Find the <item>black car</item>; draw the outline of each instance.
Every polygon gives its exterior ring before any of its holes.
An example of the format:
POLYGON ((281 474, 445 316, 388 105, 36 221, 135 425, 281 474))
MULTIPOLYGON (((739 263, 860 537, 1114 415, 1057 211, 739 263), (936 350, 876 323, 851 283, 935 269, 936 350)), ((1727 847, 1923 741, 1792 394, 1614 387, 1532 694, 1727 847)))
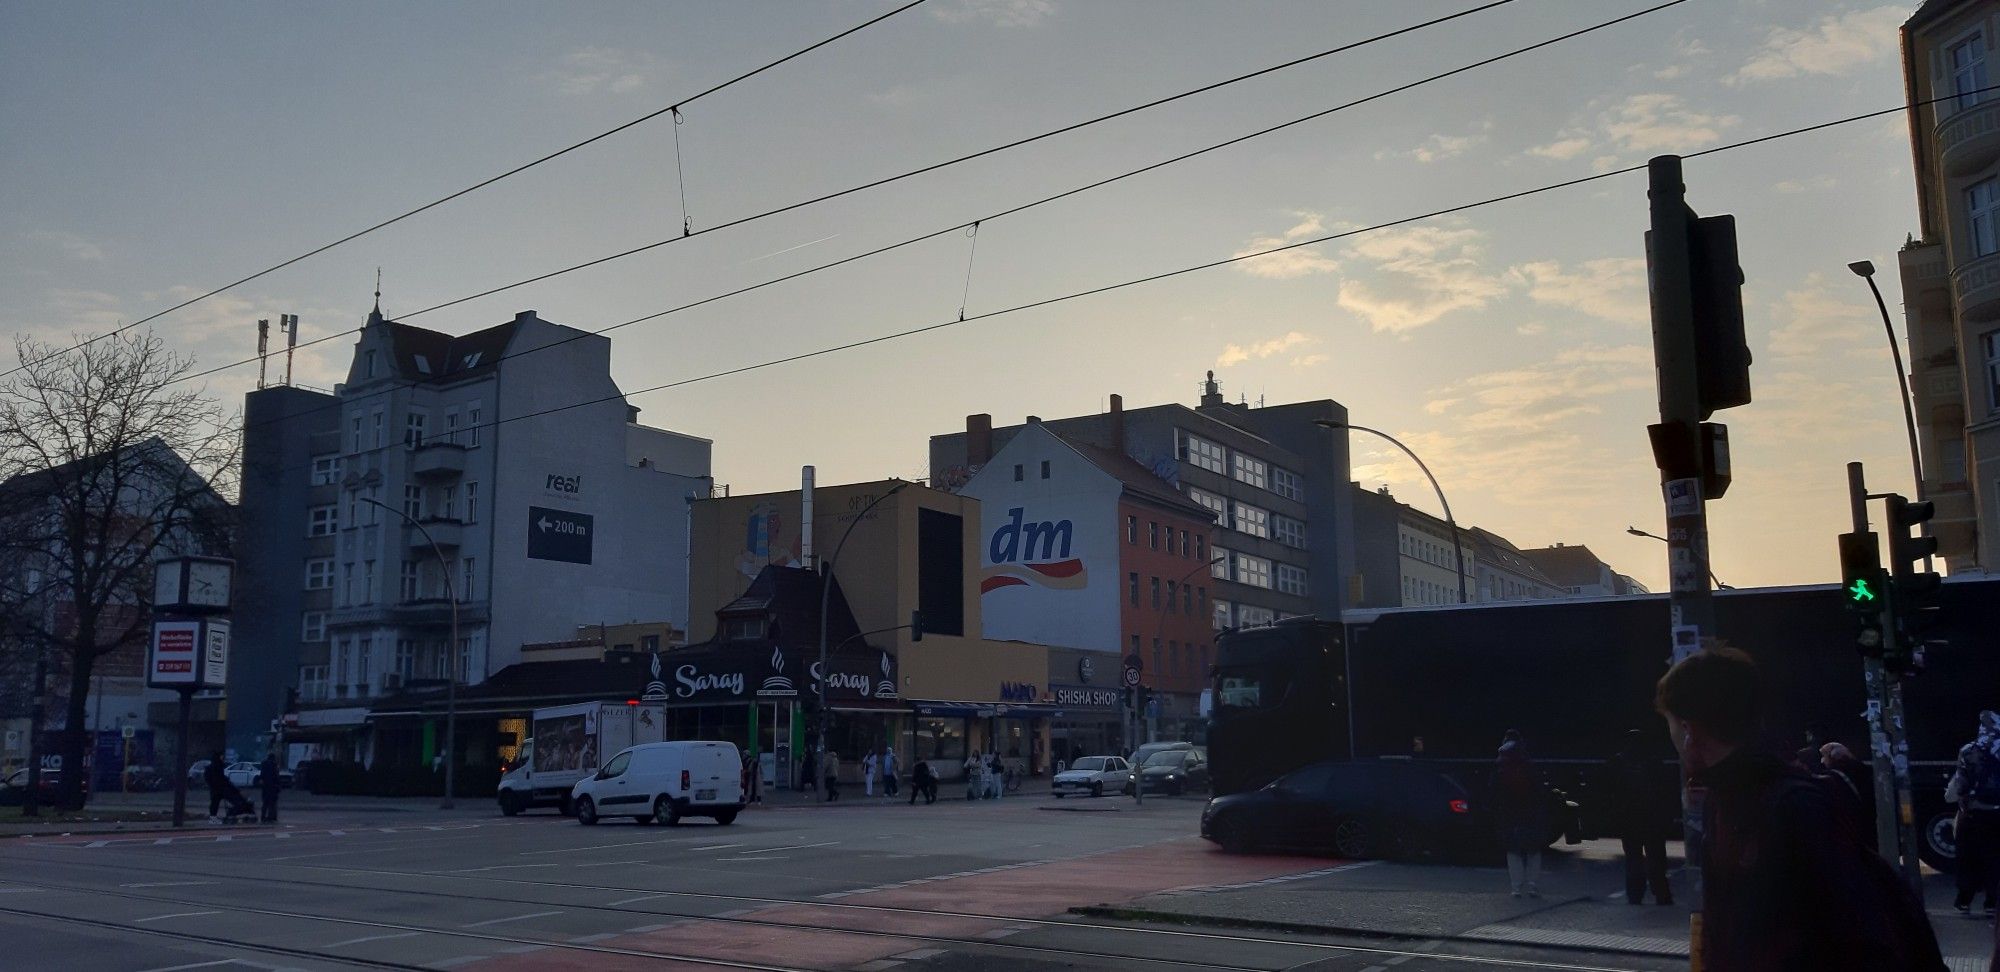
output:
POLYGON ((1209 802, 1201 821, 1201 836, 1234 853, 1268 848, 1325 851, 1354 859, 1420 857, 1437 853, 1460 858, 1477 852, 1493 841, 1490 820, 1461 783, 1445 772, 1407 761, 1322 762, 1295 771, 1258 790, 1217 797, 1209 802))

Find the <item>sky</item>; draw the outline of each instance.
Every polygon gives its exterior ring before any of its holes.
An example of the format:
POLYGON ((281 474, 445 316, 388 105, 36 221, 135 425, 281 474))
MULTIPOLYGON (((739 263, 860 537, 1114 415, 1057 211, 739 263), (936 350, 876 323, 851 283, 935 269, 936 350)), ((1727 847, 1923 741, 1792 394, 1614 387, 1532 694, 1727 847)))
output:
MULTIPOLYGON (((0 333, 56 342, 104 332, 643 115, 686 101, 678 129, 666 115, 145 325, 205 369, 255 356, 255 320, 297 313, 304 341, 361 324, 380 268, 383 309, 391 318, 644 243, 697 234, 620 261, 413 317, 409 324, 466 334, 534 308, 542 318, 592 331, 923 235, 973 224, 879 256, 611 332, 614 376, 628 392, 926 325, 969 320, 916 336, 635 396, 643 422, 714 440, 714 477, 739 492, 795 488, 802 463, 827 483, 926 474, 927 439, 985 411, 999 423, 1100 412, 1113 392, 1131 407, 1194 399, 1211 368, 1231 401, 1332 400, 1413 448, 1435 472, 1461 524, 1486 527, 1525 547, 1579 542, 1656 590, 1665 590, 1665 546, 1624 530, 1665 531, 1646 425, 1657 421, 1642 239, 1648 217, 1643 171, 994 317, 980 315, 1901 103, 1897 28, 1918 3, 1693 1, 1009 216, 999 212, 1651 6, 1634 0, 1523 0, 938 171, 710 233, 710 227, 1065 126, 1477 6, 1475 2, 931 0, 710 96, 689 96, 896 8, 903 0, 762 2, 0 3, 0 333)), ((1714 572, 1734 587, 1836 580, 1836 535, 1848 529, 1844 463, 1865 461, 1872 489, 1911 491, 1895 371, 1873 299, 1845 265, 1870 258, 1902 332, 1895 251, 1918 227, 1907 122, 1893 115, 1687 161, 1691 205, 1737 216, 1755 401, 1728 412, 1735 484, 1709 507, 1714 572)), ((1437 513, 1428 484, 1391 446, 1356 434, 1353 478, 1437 513)), ((344 377, 351 338, 299 352, 293 380, 325 389, 344 377)), ((257 379, 253 363, 202 379, 232 413, 257 379)))

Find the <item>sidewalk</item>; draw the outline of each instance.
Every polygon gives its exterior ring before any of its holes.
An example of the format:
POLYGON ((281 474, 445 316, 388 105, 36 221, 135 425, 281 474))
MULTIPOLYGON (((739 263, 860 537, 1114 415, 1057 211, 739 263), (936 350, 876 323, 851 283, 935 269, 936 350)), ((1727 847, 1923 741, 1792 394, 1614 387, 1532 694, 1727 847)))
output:
MULTIPOLYGON (((1624 899, 1622 858, 1617 841, 1590 841, 1581 846, 1554 850, 1547 855, 1539 899, 1511 897, 1504 868, 1328 860, 1328 869, 1242 886, 1191 888, 1146 897, 1122 906, 1073 909, 1076 913, 1096 917, 1405 939, 1447 939, 1581 949, 1680 959, 1688 955, 1689 911, 1685 906, 1629 905, 1624 899)), ((1928 872, 1925 892, 1931 920, 1953 969, 1985 971, 1994 931, 1988 921, 1964 918, 1951 909, 1952 878, 1928 872)), ((1673 890, 1680 901, 1687 899, 1677 843, 1669 846, 1673 890)))
MULTIPOLYGON (((761 791, 762 803, 752 804, 751 809, 798 809, 808 807, 844 808, 894 803, 907 805, 911 792, 908 780, 903 778, 899 783, 897 795, 889 798, 878 781, 874 795, 865 795, 862 785, 844 783, 840 786, 838 801, 827 801, 822 790, 776 789, 767 786, 761 791)), ((1049 781, 1044 777, 1024 780, 1019 791, 1006 793, 1001 802, 1020 800, 1051 802, 1049 781)), ((966 785, 961 782, 947 782, 938 785, 938 803, 966 803, 966 785)))
MULTIPOLYGON (((0 838, 171 830, 172 792, 94 795, 79 814, 60 814, 44 809, 48 819, 22 818, 18 807, 0 808, 0 838)), ((492 799, 461 797, 453 810, 441 809, 438 798, 400 798, 322 795, 286 790, 278 801, 282 826, 373 817, 379 814, 413 815, 428 814, 449 818, 497 816, 497 807, 492 799)), ((207 793, 190 791, 186 805, 188 828, 207 827, 207 793)), ((266 825, 245 823, 231 826, 253 828, 266 825)))

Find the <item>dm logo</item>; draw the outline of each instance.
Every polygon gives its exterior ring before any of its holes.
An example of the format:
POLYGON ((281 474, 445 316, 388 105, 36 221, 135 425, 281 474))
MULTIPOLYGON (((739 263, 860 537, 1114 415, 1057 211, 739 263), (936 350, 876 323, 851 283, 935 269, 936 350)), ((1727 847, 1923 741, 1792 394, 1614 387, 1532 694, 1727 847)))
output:
POLYGON ((993 565, 985 569, 981 583, 982 594, 1006 587, 1031 585, 1060 590, 1079 590, 1087 586, 1087 576, 1083 562, 1072 555, 1074 527, 1071 520, 1045 521, 1027 521, 1022 506, 1008 510, 1008 520, 994 531, 987 545, 987 560, 993 565))

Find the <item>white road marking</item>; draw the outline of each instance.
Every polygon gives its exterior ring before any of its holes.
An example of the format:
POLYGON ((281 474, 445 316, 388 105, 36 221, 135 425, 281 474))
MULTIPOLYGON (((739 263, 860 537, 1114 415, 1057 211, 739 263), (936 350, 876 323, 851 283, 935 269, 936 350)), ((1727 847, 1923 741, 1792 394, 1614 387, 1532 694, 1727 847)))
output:
POLYGON ((735 843, 723 843, 697 846, 689 849, 699 851, 725 849, 745 846, 742 842, 735 843))
POLYGON ((43 889, 20 887, 0 887, 0 894, 17 893, 32 893, 43 889))
POLYGON ((1411 960, 1414 956, 1405 954, 1392 957, 1384 960, 1384 965, 1389 966, 1393 966, 1400 965, 1411 960))
POLYGON ((325 948, 335 948, 368 942, 418 936, 419 932, 405 932, 358 937, 331 943, 320 947, 325 948))
POLYGON ((618 865, 641 864, 646 862, 639 860, 624 860, 626 861, 598 862, 575 864, 573 866, 581 868, 588 867, 611 866, 618 865))
POLYGON ((168 845, 173 842, 173 838, 159 838, 152 841, 153 845, 157 846, 168 845))
POLYGON ((781 860, 790 859, 785 855, 775 855, 771 856, 747 856, 715 858, 714 862, 736 862, 781 860))
POLYGON ((179 918, 219 914, 219 911, 207 910, 190 912, 166 914, 134 919, 134 923, 140 923, 179 918))
POLYGON ((558 910, 532 913, 489 920, 461 925, 465 928, 474 928, 506 923, 522 921, 534 918, 560 915, 565 912, 558 910))
POLYGON ((183 886, 208 885, 216 883, 212 881, 166 881, 162 882, 128 883, 119 885, 124 888, 149 888, 183 886))
POLYGON ((110 843, 108 840, 99 840, 95 841, 92 841, 85 845, 88 848, 96 848, 106 846, 110 843))
POLYGON ((205 962, 193 963, 144 970, 144 972, 179 972, 185 970, 225 965, 238 964, 236 959, 224 959, 205 962))
POLYGON ((813 848, 836 845, 841 841, 825 841, 827 842, 810 843, 761 848, 756 849, 751 853, 765 853, 786 850, 813 848))
POLYGON ((665 839, 656 839, 640 841, 593 845, 585 847, 561 848, 525 852, 521 852, 519 856, 535 856, 551 854, 573 854, 601 849, 609 849, 636 846, 649 846, 665 843, 665 839))
POLYGON ((937 948, 920 948, 911 951, 894 955, 891 957, 911 961, 918 961, 930 958, 945 953, 947 949, 937 948))
POLYGON ((573 943, 585 944, 599 942, 619 937, 621 933, 615 932, 607 932, 583 936, 575 937, 569 940, 573 943))
POLYGON ((558 867, 557 863, 535 863, 531 864, 494 865, 482 867, 450 870, 436 873, 448 874, 461 873, 470 873, 504 869, 532 868, 543 867, 558 867))
POLYGON ((626 930, 628 934, 643 934, 663 930, 669 928, 674 927, 674 923, 667 923, 663 924, 655 924, 638 926, 626 930))
POLYGON ((291 839, 294 835, 289 832, 279 832, 273 835, 277 839, 291 839))
POLYGON ((643 901, 676 896, 669 894, 647 894, 634 897, 622 899, 608 903, 605 907, 616 907, 643 901))

